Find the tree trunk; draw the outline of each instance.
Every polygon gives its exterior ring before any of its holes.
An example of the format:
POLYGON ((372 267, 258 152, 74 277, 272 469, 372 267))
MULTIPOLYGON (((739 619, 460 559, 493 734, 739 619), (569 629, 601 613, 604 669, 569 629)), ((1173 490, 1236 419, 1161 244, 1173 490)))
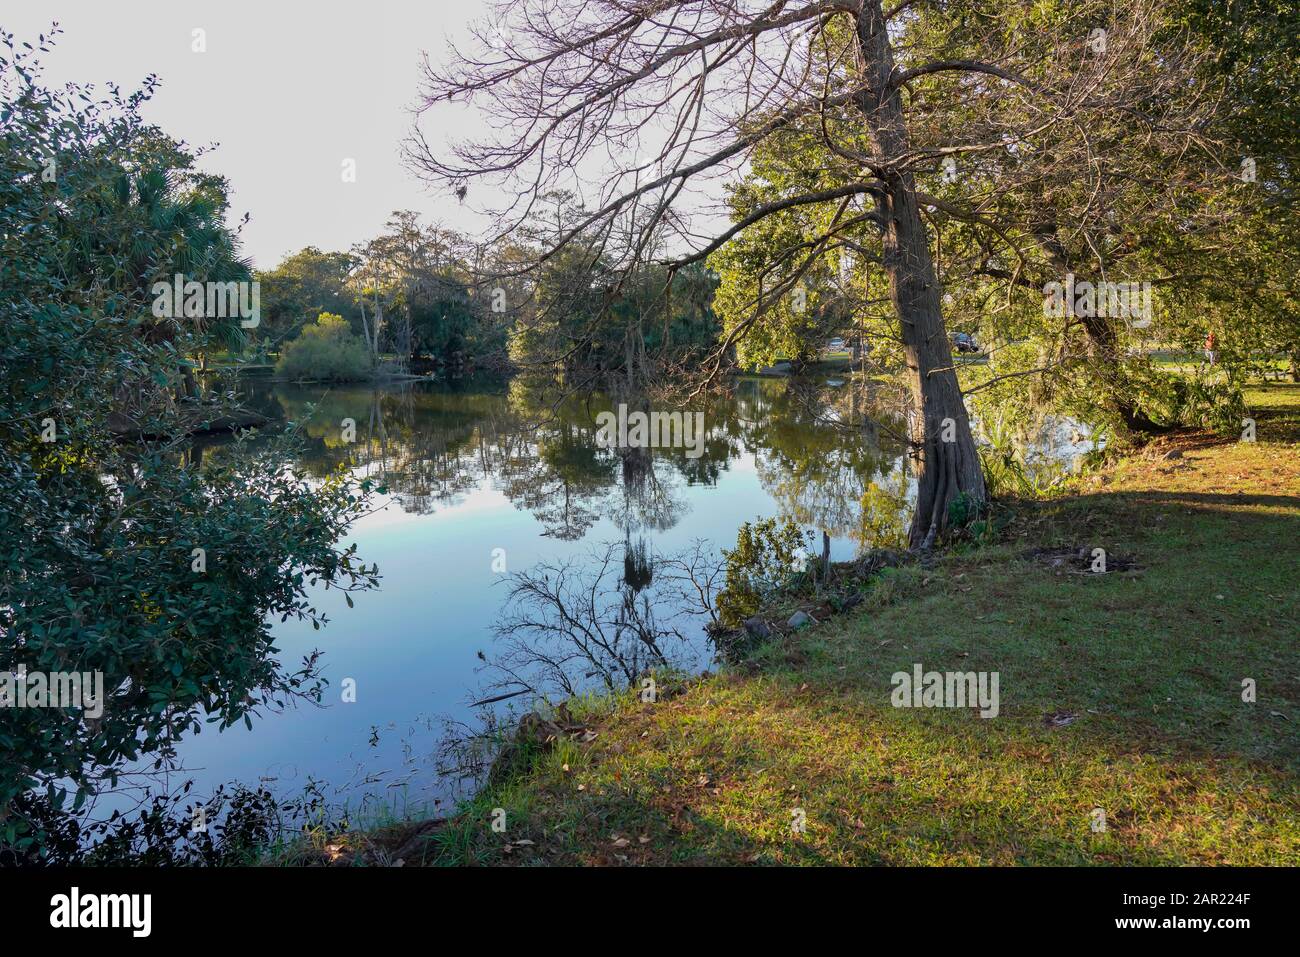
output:
POLYGON ((900 325, 910 377, 913 404, 909 427, 918 480, 918 498, 909 535, 910 548, 929 548, 949 526, 949 505, 962 494, 978 509, 988 497, 941 313, 939 291, 911 174, 888 170, 889 163, 907 153, 908 143, 899 94, 889 88, 894 65, 880 0, 865 0, 856 22, 865 89, 858 101, 871 133, 872 145, 885 167, 885 188, 877 200, 883 223, 882 263, 890 282, 890 294, 900 325))
MULTIPOLYGON (((1087 338, 1089 364, 1092 375, 1098 384, 1098 396, 1105 409, 1118 418, 1129 432, 1136 434, 1154 435, 1171 431, 1173 427, 1155 422, 1139 406, 1134 397, 1136 391, 1124 371, 1119 336, 1109 318, 1096 316, 1078 316, 1087 338)), ((1074 271, 1070 255, 1055 235, 1054 228, 1046 223, 1038 223, 1034 231, 1040 246, 1061 279, 1074 271)))
POLYGON ((360 308, 362 327, 363 325, 363 337, 368 351, 377 364, 377 342, 372 342, 370 331, 370 325, 366 316, 364 301, 364 294, 357 300, 360 308))
POLYGON ((187 401, 196 401, 200 398, 197 383, 191 367, 187 366, 182 366, 180 370, 182 377, 182 385, 180 398, 187 401))
POLYGON ((1124 371, 1118 334, 1107 317, 1079 317, 1089 340, 1089 355, 1093 373, 1101 379, 1102 390, 1101 395, 1102 404, 1122 421, 1128 431, 1135 434, 1152 435, 1170 432, 1175 427, 1157 423, 1146 414, 1132 397, 1136 392, 1124 371))

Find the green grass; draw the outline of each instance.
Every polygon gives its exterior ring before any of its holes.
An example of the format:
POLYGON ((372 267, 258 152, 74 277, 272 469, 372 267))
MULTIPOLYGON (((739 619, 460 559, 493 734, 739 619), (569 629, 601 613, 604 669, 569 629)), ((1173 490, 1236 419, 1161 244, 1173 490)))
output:
POLYGON ((1300 604, 1300 385, 1269 385, 1247 396, 1260 430, 1256 444, 1187 434, 1080 480, 1069 494, 1046 502, 1009 503, 1007 533, 997 546, 945 556, 933 566, 891 570, 855 611, 769 644, 742 666, 697 680, 678 696, 647 705, 632 697, 575 701, 573 712, 600 733, 590 744, 568 741, 536 758, 530 771, 483 792, 452 819, 419 832, 396 828, 385 844, 402 843, 408 864, 1300 864, 1300 649, 1296 625, 1300 604), (1000 675, 1000 715, 986 720, 969 710, 892 708, 890 676, 919 662, 928 670, 995 671, 1000 675), (1101 575, 1073 572, 1024 556, 1030 548, 1093 546, 1137 560, 1137 570, 1101 575), (1243 678, 1257 682, 1258 701, 1242 702, 1243 678), (495 807, 507 812, 504 834, 489 827, 495 807), (1043 717, 1064 711, 1079 716, 1054 728, 1043 717), (1106 830, 1092 830, 1094 808, 1105 810, 1106 830), (799 810, 807 824, 802 834, 791 827, 799 810))
MULTIPOLYGON (((1191 372, 1205 365, 1207 359, 1204 350, 1189 351, 1172 348, 1150 350, 1149 356, 1153 365, 1164 372, 1181 373, 1191 372)), ((1263 358, 1256 356, 1256 361, 1268 377, 1282 376, 1290 371, 1290 360, 1282 355, 1263 358)))

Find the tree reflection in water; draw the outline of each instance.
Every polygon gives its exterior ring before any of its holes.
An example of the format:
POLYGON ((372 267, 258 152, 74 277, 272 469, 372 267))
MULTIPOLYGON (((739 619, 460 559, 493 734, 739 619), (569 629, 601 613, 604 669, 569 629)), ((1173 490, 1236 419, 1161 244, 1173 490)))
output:
POLYGON ((277 384, 252 390, 262 412, 299 425, 311 442, 300 468, 320 477, 342 463, 376 480, 404 512, 426 514, 458 504, 478 488, 494 488, 541 523, 543 536, 568 543, 582 540, 603 517, 622 533, 622 542, 595 545, 583 558, 542 564, 514 577, 501 617, 484 696, 509 688, 568 694, 594 684, 612 688, 633 683, 650 668, 701 668, 698 640, 712 612, 711 597, 726 540, 698 542, 686 554, 656 554, 654 537, 689 521, 682 486, 711 486, 739 460, 751 457, 760 483, 781 509, 779 516, 863 547, 896 543, 905 532, 913 486, 902 444, 893 438, 906 430, 896 414, 873 407, 858 384, 846 390, 815 383, 754 378, 738 379, 730 395, 701 398, 686 412, 704 411, 705 433, 702 455, 689 457, 685 448, 603 448, 597 441, 596 416, 622 402, 649 409, 646 398, 597 394, 563 397, 521 377, 508 383, 471 381, 456 386, 425 384, 382 388, 307 388, 277 384), (355 441, 346 441, 343 423, 355 422, 355 441))

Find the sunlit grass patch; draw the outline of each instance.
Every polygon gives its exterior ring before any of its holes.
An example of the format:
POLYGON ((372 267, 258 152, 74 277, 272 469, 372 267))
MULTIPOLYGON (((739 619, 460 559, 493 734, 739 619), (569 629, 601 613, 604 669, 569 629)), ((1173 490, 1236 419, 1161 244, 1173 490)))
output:
POLYGON ((507 788, 499 797, 517 823, 499 836, 480 826, 466 827, 445 861, 605 864, 638 863, 928 864, 1021 863, 1278 863, 1297 860, 1296 794, 1287 776, 1240 760, 1179 755, 1134 745, 1106 725, 1048 729, 1033 717, 991 722, 952 712, 900 712, 844 688, 829 688, 782 675, 737 682, 717 679, 701 684, 687 698, 613 723, 582 759, 562 770, 548 758, 523 787, 507 788), (1097 807, 1106 812, 1106 829, 1093 830, 1097 807))

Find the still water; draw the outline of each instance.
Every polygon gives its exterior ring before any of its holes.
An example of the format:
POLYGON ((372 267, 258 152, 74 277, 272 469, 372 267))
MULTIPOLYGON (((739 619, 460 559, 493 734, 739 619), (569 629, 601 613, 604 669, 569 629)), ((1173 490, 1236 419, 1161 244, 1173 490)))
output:
MULTIPOLYGON (((450 723, 476 724, 474 701, 513 686, 491 664, 519 635, 497 633, 512 574, 568 564, 573 576, 593 575, 608 554, 609 588, 617 587, 625 553, 639 549, 661 557, 695 548, 713 556, 734 543, 738 526, 755 518, 789 517, 808 530, 828 532, 834 560, 852 559, 862 548, 900 543, 913 487, 900 440, 903 421, 876 412, 864 422, 856 386, 833 380, 799 384, 780 379, 739 379, 731 396, 704 404, 706 440, 698 457, 683 449, 653 449, 634 460, 597 444, 596 416, 612 404, 599 396, 555 404, 557 398, 516 383, 476 383, 456 388, 428 383, 382 389, 261 383, 252 389, 250 403, 279 420, 298 422, 307 446, 298 463, 309 475, 322 476, 342 465, 383 485, 370 514, 355 523, 341 545, 355 542, 362 561, 379 564, 380 588, 355 594, 352 609, 336 591, 314 593, 315 604, 332 619, 320 632, 293 620, 274 626, 283 660, 291 665, 319 647, 329 683, 321 708, 303 704, 218 733, 210 728, 179 747, 183 770, 169 775, 168 787, 193 779, 197 795, 209 793, 220 783, 237 782, 289 797, 312 783, 330 804, 356 812, 436 814, 454 800, 454 782, 439 774, 438 750, 450 723), (355 684, 355 701, 343 701, 346 678, 355 684), (348 419, 355 423, 355 441, 345 441, 348 419)), ((712 664, 703 617, 682 616, 665 654, 677 668, 699 671, 712 664)), ((575 688, 601 685, 600 670, 576 652, 568 657, 550 648, 575 688)), ((531 693, 491 707, 532 707, 531 693)), ((227 453, 219 442, 202 450, 206 457, 227 453)), ((537 687, 557 685, 541 676, 537 687)))

